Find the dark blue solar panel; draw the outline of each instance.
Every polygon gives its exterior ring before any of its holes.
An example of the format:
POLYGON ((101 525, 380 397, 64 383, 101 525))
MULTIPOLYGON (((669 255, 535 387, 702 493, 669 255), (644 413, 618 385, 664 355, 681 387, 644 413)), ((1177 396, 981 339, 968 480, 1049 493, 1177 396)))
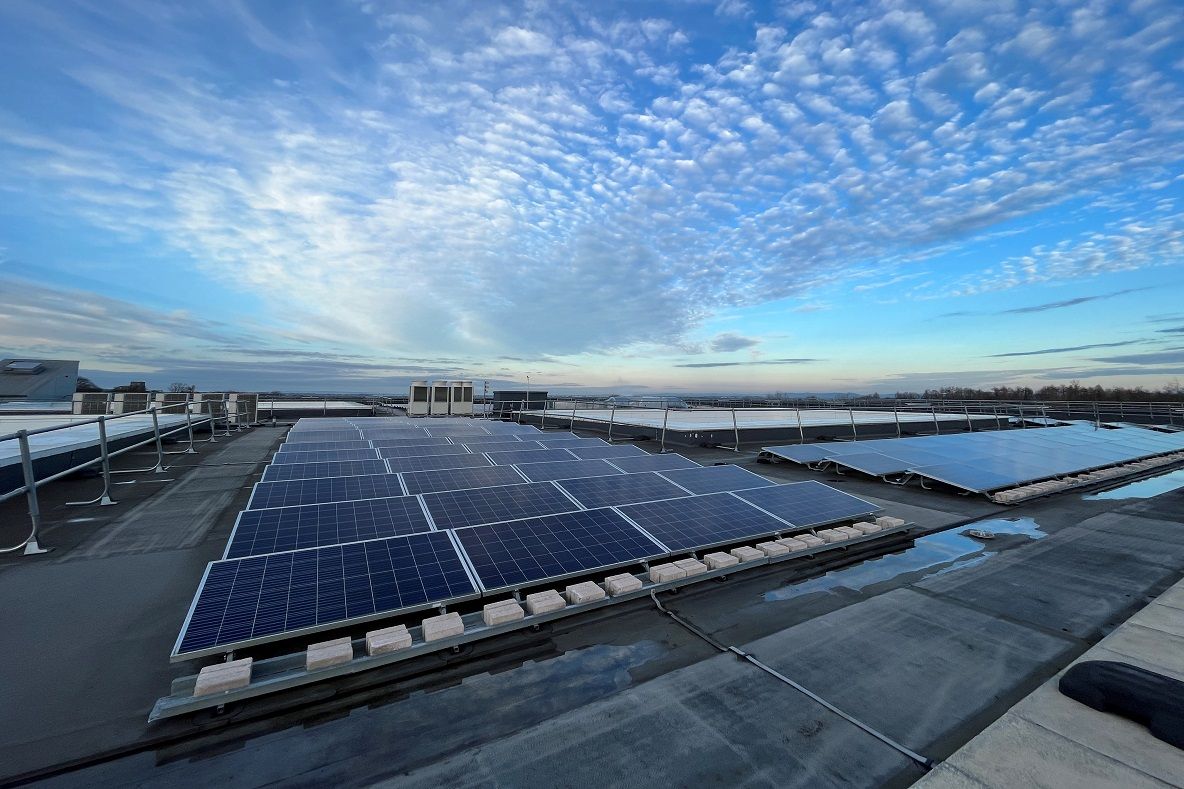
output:
POLYGON ((648 533, 675 552, 703 548, 781 532, 791 528, 780 520, 725 492, 707 495, 623 506, 619 510, 648 533))
POLYGON ((381 474, 387 472, 386 464, 381 460, 366 460, 281 464, 272 464, 266 468, 261 480, 267 482, 300 479, 310 479, 330 477, 354 476, 368 474, 381 474))
POLYGON ((466 438, 457 437, 453 440, 467 447, 473 452, 478 453, 509 451, 540 451, 546 448, 536 442, 530 441, 504 441, 469 444, 466 438))
POLYGON ((457 490, 524 483, 525 481, 512 466, 487 466, 474 468, 448 469, 403 473, 404 484, 409 494, 430 493, 451 490, 457 490))
POLYGON ((441 492, 423 495, 423 500, 437 528, 455 528, 578 510, 578 506, 550 482, 518 484, 496 487, 441 492))
POLYGON ((559 447, 577 447, 608 446, 607 442, 599 438, 586 438, 580 437, 570 434, 554 436, 543 435, 533 439, 528 436, 522 436, 522 440, 534 440, 550 448, 559 447))
POLYGON ((611 459, 647 455, 645 451, 634 445, 611 445, 607 446, 577 446, 569 447, 569 451, 582 459, 606 458, 611 459))
POLYGON ((402 447, 443 446, 451 445, 450 439, 443 437, 437 437, 423 436, 414 438, 375 438, 371 439, 372 445, 377 448, 402 447))
POLYGON ((578 459, 563 448, 547 450, 505 451, 488 454, 490 458, 496 465, 508 465, 520 463, 529 463, 573 460, 578 459))
POLYGON ((367 439, 408 440, 421 439, 430 439, 431 437, 425 431, 417 429, 366 428, 361 431, 363 437, 367 439))
POLYGON ((461 454, 468 454, 468 450, 462 446, 451 444, 447 445, 413 446, 382 447, 379 453, 385 458, 401 458, 461 454))
POLYGON ((482 586, 488 591, 531 584, 634 563, 667 553, 663 548, 644 535, 613 510, 598 509, 460 529, 455 533, 477 574, 482 586))
POLYGON ((515 466, 528 478, 532 481, 545 481, 621 474, 622 472, 604 460, 579 460, 559 461, 543 463, 520 463, 515 466))
POLYGON ((612 465, 621 469, 627 473, 636 473, 646 471, 660 471, 690 468, 701 468, 699 464, 680 455, 673 454, 660 454, 631 457, 614 458, 609 461, 612 465))
POLYGON ((499 435, 463 436, 458 436, 453 439, 455 443, 461 443, 472 446, 495 444, 505 443, 513 445, 520 443, 518 436, 511 434, 497 434, 499 435))
POLYGON ((245 511, 240 514, 224 558, 233 558, 431 531, 431 527, 418 498, 411 496, 245 511))
POLYGON ((281 444, 277 450, 277 455, 293 452, 324 451, 332 451, 371 448, 371 444, 364 440, 349 440, 347 441, 324 441, 281 444))
POLYGON ((687 496, 687 492, 678 486, 652 472, 634 474, 563 480, 556 483, 562 487, 588 509, 593 508, 687 496))
POLYGON ((229 650, 282 634, 287 635, 338 626, 349 621, 470 597, 477 593, 447 533, 432 532, 357 543, 213 562, 209 567, 173 654, 229 650))
POLYGON ((741 490, 774 485, 775 483, 745 469, 732 465, 722 465, 665 471, 661 475, 696 494, 707 494, 728 491, 741 490))
POLYGON ((289 444, 315 442, 350 440, 358 440, 361 432, 351 429, 349 430, 309 431, 290 432, 284 441, 289 444))
POLYGON ((490 461, 483 455, 477 454, 457 454, 421 457, 391 458, 387 460, 388 467, 394 473, 444 469, 486 467, 491 465, 490 461))
POLYGON ((377 450, 367 448, 360 448, 358 449, 335 450, 293 451, 276 453, 271 462, 277 464, 309 463, 375 459, 379 458, 377 450))
POLYGON ((865 452, 833 457, 832 461, 842 466, 875 476, 904 472, 910 466, 908 462, 877 452, 865 452))
POLYGON ((405 495, 397 474, 376 474, 360 476, 297 480, 274 482, 261 482, 256 485, 248 504, 248 509, 255 509, 380 498, 405 495))
POLYGON ((733 494, 797 526, 811 527, 844 520, 851 520, 878 511, 878 506, 815 481, 783 484, 739 492, 733 494))
POLYGON ((464 426, 433 426, 427 429, 429 434, 435 436, 461 437, 462 436, 477 436, 490 435, 489 431, 479 428, 475 428, 464 426))

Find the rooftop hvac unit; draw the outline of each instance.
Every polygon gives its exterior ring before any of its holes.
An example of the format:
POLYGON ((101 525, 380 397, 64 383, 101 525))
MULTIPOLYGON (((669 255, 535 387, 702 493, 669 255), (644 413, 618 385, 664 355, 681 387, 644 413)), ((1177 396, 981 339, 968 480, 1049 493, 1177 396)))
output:
POLYGON ((235 417, 236 422, 241 419, 243 424, 247 425, 254 424, 258 421, 258 393, 231 393, 229 397, 229 410, 235 417))
POLYGON ((449 385, 447 381, 434 381, 431 385, 431 391, 430 414, 433 416, 447 416, 449 412, 449 385))
POLYGON ((468 416, 473 415, 473 381, 451 381, 450 386, 450 411, 451 415, 468 416))
POLYGON ((427 381, 413 381, 410 385, 409 397, 407 411, 408 416, 427 416, 430 411, 429 403, 431 387, 427 381))
POLYGON ((114 393, 111 409, 111 414, 123 414, 146 410, 149 404, 151 395, 147 393, 132 392, 114 393))
POLYGON ((107 393, 74 393, 72 400, 72 413, 76 415, 105 415, 109 411, 111 395, 107 393))

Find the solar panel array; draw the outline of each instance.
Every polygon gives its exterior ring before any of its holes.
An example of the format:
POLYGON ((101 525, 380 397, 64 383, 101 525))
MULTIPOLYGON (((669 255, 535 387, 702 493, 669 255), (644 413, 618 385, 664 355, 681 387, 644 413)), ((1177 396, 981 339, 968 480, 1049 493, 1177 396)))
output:
POLYGON ((1184 433, 1162 433, 1133 426, 1099 430, 1089 423, 1072 423, 1065 426, 821 444, 765 447, 765 451, 782 458, 805 464, 826 462, 876 476, 910 474, 941 482, 972 492, 986 492, 1065 475, 1076 474, 1184 449, 1184 433))
POLYGON ((222 560, 210 564, 175 647, 173 656, 196 657, 475 597, 755 537, 774 534, 874 512, 876 506, 814 482, 778 485, 736 466, 701 466, 680 455, 649 455, 635 446, 543 433, 533 427, 471 420, 333 420, 298 421, 240 514, 222 560))

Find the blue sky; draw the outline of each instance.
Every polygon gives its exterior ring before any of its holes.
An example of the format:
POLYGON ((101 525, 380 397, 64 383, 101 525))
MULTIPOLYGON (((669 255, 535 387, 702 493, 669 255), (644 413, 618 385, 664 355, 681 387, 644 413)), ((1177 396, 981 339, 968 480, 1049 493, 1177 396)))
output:
POLYGON ((48 3, 7 0, 0 8, 0 283, 0 350, 4 355, 78 358, 100 383, 188 381, 208 389, 393 391, 413 377, 468 377, 592 391, 892 391, 930 386, 1068 382, 1161 386, 1184 376, 1184 8, 1172 1, 1022 3, 994 0, 847 2, 372 2, 48 3))

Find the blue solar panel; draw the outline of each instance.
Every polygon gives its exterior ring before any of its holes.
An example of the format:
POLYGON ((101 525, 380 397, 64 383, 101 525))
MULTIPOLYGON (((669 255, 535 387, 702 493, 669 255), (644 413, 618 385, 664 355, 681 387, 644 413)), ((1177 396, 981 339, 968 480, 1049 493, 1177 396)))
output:
POLYGON ((637 474, 606 476, 564 480, 556 482, 588 509, 594 508, 679 497, 690 495, 684 489, 652 472, 643 472, 637 474))
POLYGON ((700 464, 680 455, 671 453, 672 454, 660 454, 631 457, 614 458, 609 461, 612 465, 627 473, 636 473, 646 471, 660 471, 690 468, 701 468, 700 464))
POLYGON ((779 519, 727 493, 717 493, 707 495, 630 505, 619 508, 622 513, 674 552, 707 548, 717 545, 778 533, 792 528, 779 519))
POLYGON ((351 429, 349 430, 314 431, 302 431, 288 434, 284 442, 289 444, 315 442, 349 440, 358 440, 361 432, 351 429))
POLYGON ((738 492, 733 494, 797 526, 812 527, 845 520, 850 520, 879 511, 878 506, 815 481, 807 481, 738 492))
POLYGON ((464 436, 459 436, 454 439, 456 443, 462 443, 466 445, 474 446, 504 443, 514 445, 521 442, 516 435, 508 435, 500 434, 498 435, 464 436))
POLYGON ((388 498, 244 511, 240 514, 223 558, 234 558, 424 532, 433 530, 417 498, 412 495, 388 498))
POLYGON ((380 498, 405 495, 397 474, 376 474, 362 476, 293 480, 289 481, 257 483, 248 503, 248 509, 255 509, 380 498))
POLYGON ((368 474, 381 474, 387 472, 386 464, 381 460, 356 460, 346 461, 281 464, 272 464, 266 468, 261 480, 266 482, 301 479, 353 476, 368 474))
POLYGON ((459 529, 455 533, 477 574, 482 587, 488 592, 532 584, 635 563, 667 552, 630 524, 618 513, 609 509, 597 509, 459 529))
POLYGON ((454 437, 491 435, 488 431, 480 428, 473 428, 465 426, 432 426, 427 431, 430 435, 454 437))
POLYGON ((570 447, 569 450, 579 458, 586 459, 605 458, 609 459, 639 456, 644 456, 649 453, 634 445, 610 445, 603 446, 570 447))
POLYGON ((372 445, 377 448, 411 447, 434 446, 447 446, 452 444, 447 437, 437 437, 423 436, 414 438, 374 438, 370 439, 372 445))
POLYGON ((478 453, 509 451, 540 451, 546 448, 536 442, 530 441, 504 441, 470 444, 467 438, 457 437, 455 441, 469 448, 471 452, 478 453))
POLYGON ((277 449, 277 455, 293 452, 322 451, 332 451, 371 448, 370 442, 363 440, 348 440, 346 441, 324 441, 281 444, 277 449))
POLYGON ((468 450, 463 446, 448 444, 450 445, 410 446, 384 447, 380 448, 380 455, 385 458, 402 458, 462 454, 468 454, 468 450))
POLYGON ((361 430, 363 437, 369 439, 381 439, 398 440, 431 438, 424 430, 409 428, 376 428, 370 427, 361 430))
POLYGON ((474 454, 458 454, 423 457, 395 458, 388 459, 387 464, 391 471, 395 473, 445 469, 485 467, 492 465, 484 455, 474 454))
POLYGON ((451 490, 457 490, 524 483, 526 480, 511 466, 486 466, 473 468, 446 469, 404 473, 402 477, 406 488, 409 494, 430 493, 451 490))
POLYGON ((174 655, 221 652, 284 636, 329 628, 449 601, 474 597, 477 593, 447 532, 431 532, 378 540, 214 562, 208 568, 174 650, 174 655))
POLYGON ((865 452, 833 457, 832 461, 839 465, 874 476, 904 472, 909 466, 909 462, 877 452, 865 452))
POLYGON ((378 452, 370 448, 358 448, 360 449, 334 450, 293 451, 276 453, 271 462, 276 464, 308 463, 356 460, 379 459, 378 452))
POLYGON ((579 507, 550 482, 527 483, 476 489, 448 491, 424 495, 423 500, 437 528, 455 528, 578 510, 579 507))
POLYGON ((596 459, 597 460, 580 460, 558 461, 542 463, 520 463, 515 466, 531 481, 545 481, 622 474, 620 470, 611 465, 608 461, 596 459))
POLYGON ((531 463, 573 460, 578 459, 565 449, 553 449, 548 450, 506 451, 489 454, 491 461, 498 465, 508 465, 520 463, 531 463))
POLYGON ((599 438, 589 438, 579 437, 571 434, 556 436, 542 436, 532 439, 528 436, 522 436, 522 440, 534 440, 550 448, 559 447, 578 447, 601 446, 608 446, 607 442, 599 438))
POLYGON ((774 485, 774 482, 735 465, 713 466, 673 470, 660 472, 662 476, 696 494, 708 494, 729 491, 741 490, 774 485))

